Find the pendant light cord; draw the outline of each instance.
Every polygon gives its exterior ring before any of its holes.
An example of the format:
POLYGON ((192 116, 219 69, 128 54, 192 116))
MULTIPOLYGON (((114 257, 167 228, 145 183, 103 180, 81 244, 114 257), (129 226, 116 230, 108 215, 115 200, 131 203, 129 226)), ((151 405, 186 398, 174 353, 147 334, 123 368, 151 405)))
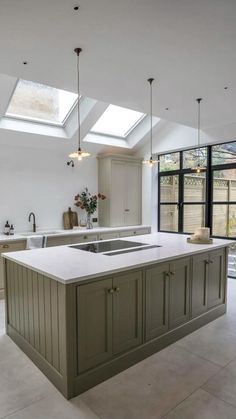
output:
POLYGON ((196 99, 196 100, 198 104, 198 147, 200 147, 200 129, 201 115, 201 111, 200 106, 202 99, 203 98, 200 98, 196 99))
POLYGON ((78 100, 77 104, 78 116, 77 114, 78 120, 78 150, 81 150, 81 132, 80 107, 80 75, 79 56, 82 50, 81 48, 77 48, 73 51, 75 51, 77 55, 77 86, 78 100))
POLYGON ((152 125, 153 127, 152 120, 152 109, 153 105, 152 94, 152 83, 154 80, 154 78, 149 78, 148 81, 150 85, 150 139, 151 155, 152 158, 152 125))

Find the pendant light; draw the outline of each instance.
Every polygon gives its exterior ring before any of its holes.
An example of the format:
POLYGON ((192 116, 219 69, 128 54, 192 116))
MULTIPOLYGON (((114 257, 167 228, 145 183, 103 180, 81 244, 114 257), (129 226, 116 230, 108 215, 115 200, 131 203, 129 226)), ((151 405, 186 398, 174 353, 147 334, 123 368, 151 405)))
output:
POLYGON ((200 157, 200 129, 201 115, 200 110, 202 98, 197 98, 196 100, 198 104, 198 143, 197 158, 197 162, 198 162, 196 166, 192 168, 192 172, 194 172, 198 174, 206 171, 206 167, 202 165, 201 166, 200 157))
POLYGON ((80 81, 79 62, 79 57, 82 50, 81 48, 77 48, 73 51, 76 53, 77 57, 77 85, 78 101, 77 105, 78 115, 78 149, 77 151, 70 154, 69 157, 72 158, 76 158, 80 161, 85 157, 91 156, 89 155, 91 154, 85 151, 81 150, 81 132, 80 113, 80 81))
POLYGON ((154 78, 150 78, 147 80, 150 86, 150 158, 147 160, 143 160, 144 165, 145 164, 147 164, 151 167, 155 164, 159 162, 159 160, 157 160, 153 159, 152 152, 152 84, 154 80, 154 78))

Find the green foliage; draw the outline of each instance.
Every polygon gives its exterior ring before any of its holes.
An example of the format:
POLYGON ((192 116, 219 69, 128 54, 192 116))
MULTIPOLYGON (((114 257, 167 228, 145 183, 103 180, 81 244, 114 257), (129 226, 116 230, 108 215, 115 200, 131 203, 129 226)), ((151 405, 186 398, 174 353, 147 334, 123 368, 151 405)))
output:
POLYGON ((90 191, 89 193, 87 186, 82 193, 75 196, 75 205, 80 208, 85 210, 88 214, 92 214, 96 211, 97 207, 98 199, 104 200, 105 198, 106 200, 106 196, 100 193, 97 194, 99 195, 91 195, 90 191))

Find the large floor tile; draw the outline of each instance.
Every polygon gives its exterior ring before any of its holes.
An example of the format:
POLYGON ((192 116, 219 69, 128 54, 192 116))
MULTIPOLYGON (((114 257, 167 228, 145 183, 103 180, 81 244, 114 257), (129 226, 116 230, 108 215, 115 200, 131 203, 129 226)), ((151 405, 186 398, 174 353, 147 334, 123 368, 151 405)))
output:
POLYGON ((236 419, 236 409, 232 406, 216 398, 203 390, 199 389, 179 405, 171 412, 162 419, 236 419))
POLYGON ((179 403, 219 370, 218 366, 193 355, 179 348, 172 346, 148 358, 144 361, 99 385, 80 396, 83 401, 97 414, 103 419, 141 419, 146 418, 150 419, 159 418, 179 403))
POLYGON ((99 419, 83 402, 83 401, 78 398, 72 399, 71 401, 67 401, 63 396, 58 393, 56 393, 48 397, 44 398, 25 408, 7 417, 10 419, 99 419))
POLYGON ((41 399, 49 394, 55 393, 55 388, 30 360, 27 357, 7 336, 1 336, 0 339, 0 419, 41 399))
POLYGON ((193 333, 180 340, 175 344, 180 347, 181 347, 194 354, 204 358, 221 366, 224 366, 234 359, 236 356, 236 335, 235 330, 232 325, 233 324, 229 325, 229 321, 225 319, 225 328, 223 322, 218 322, 218 319, 216 322, 212 322, 193 333))
POLYGON ((229 403, 230 403, 236 407, 236 360, 235 360, 222 369, 203 386, 204 389, 212 394, 229 403))

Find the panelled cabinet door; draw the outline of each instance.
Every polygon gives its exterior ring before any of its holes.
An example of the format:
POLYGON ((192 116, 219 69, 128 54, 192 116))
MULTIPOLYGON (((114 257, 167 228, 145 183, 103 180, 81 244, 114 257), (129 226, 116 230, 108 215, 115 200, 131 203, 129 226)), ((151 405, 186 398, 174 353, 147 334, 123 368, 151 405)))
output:
POLYGON ((168 273, 169 269, 169 264, 162 264, 146 270, 146 328, 145 335, 146 341, 153 339, 167 332, 168 328, 168 308, 169 286, 169 277, 168 273))
POLYGON ((114 355, 130 349, 141 344, 142 342, 142 271, 138 271, 133 273, 128 273, 114 278, 113 283, 113 287, 114 291, 113 296, 113 349, 114 355))
POLYGON ((112 357, 112 295, 112 279, 106 279, 77 287, 78 327, 78 340, 79 344, 78 351, 78 361, 79 373, 100 364, 108 360, 112 357))
POLYGON ((126 179, 126 165, 124 162, 114 161, 112 162, 111 187, 110 206, 110 210, 111 226, 125 226, 125 201, 126 179))
POLYGON ((128 226, 131 225, 136 225, 140 224, 141 216, 141 195, 140 191, 141 179, 141 169, 140 164, 130 163, 126 165, 125 170, 126 174, 125 179, 125 193, 124 224, 128 226))
POLYGON ((207 303, 208 309, 220 304, 224 301, 224 293, 225 277, 224 254, 224 249, 219 249, 209 253, 209 262, 208 266, 209 266, 208 289, 208 294, 207 303))
POLYGON ((190 297, 189 299, 190 291, 190 258, 185 258, 183 259, 177 260, 170 263, 170 297, 169 324, 170 328, 175 328, 189 320, 190 308, 190 297))
POLYGON ((191 317, 195 317, 204 313, 207 309, 207 298, 208 276, 208 253, 203 253, 197 255, 193 257, 192 274, 192 303, 191 301, 192 310, 191 317))

